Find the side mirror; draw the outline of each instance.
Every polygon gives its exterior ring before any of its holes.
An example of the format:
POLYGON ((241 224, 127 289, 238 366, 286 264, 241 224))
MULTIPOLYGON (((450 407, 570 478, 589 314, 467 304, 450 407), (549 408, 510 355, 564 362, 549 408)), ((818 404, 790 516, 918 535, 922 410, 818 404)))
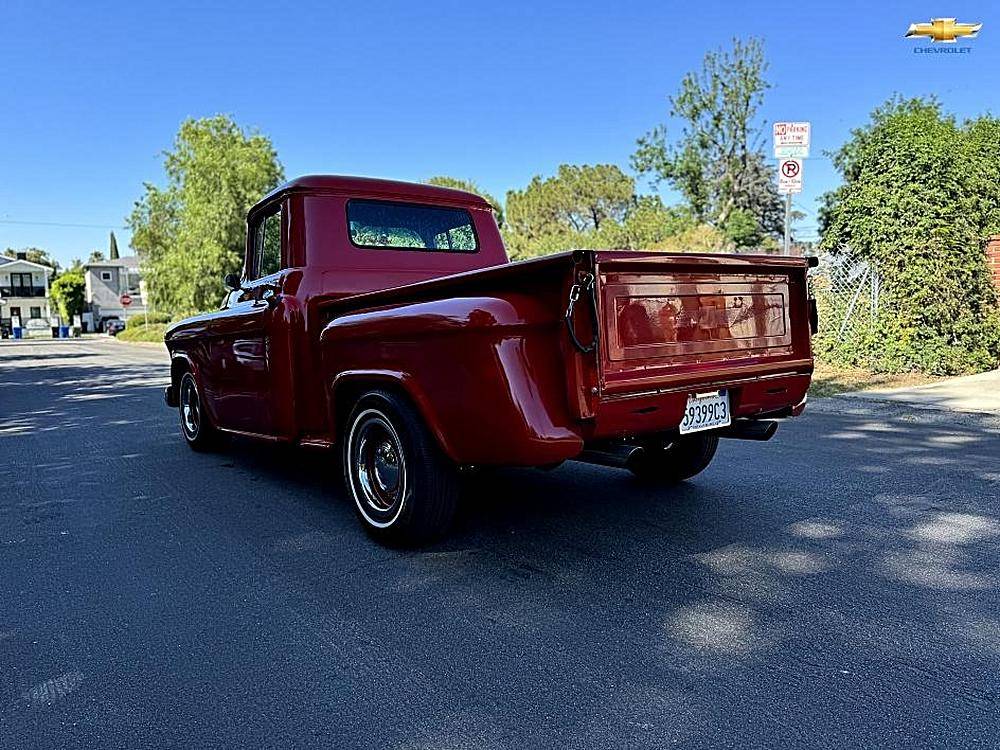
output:
POLYGON ((227 289, 234 291, 239 291, 242 289, 240 278, 236 273, 228 273, 224 278, 224 283, 227 289))

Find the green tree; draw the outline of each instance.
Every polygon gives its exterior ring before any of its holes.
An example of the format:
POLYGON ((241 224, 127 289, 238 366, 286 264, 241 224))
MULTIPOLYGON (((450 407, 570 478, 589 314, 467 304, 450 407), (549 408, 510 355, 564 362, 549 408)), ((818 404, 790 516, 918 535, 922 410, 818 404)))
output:
POLYGON ((536 175, 525 189, 508 191, 504 239, 513 258, 529 257, 577 248, 657 249, 667 239, 692 228, 698 223, 687 208, 666 207, 658 196, 641 196, 636 194, 635 180, 615 165, 563 165, 559 167, 555 176, 544 178, 536 175))
POLYGON ((734 210, 729 214, 721 228, 723 235, 738 248, 755 248, 766 244, 767 239, 755 217, 748 210, 739 208, 734 210))
POLYGON ((16 258, 19 253, 24 253, 28 261, 51 267, 55 270, 59 270, 59 263, 53 259, 48 251, 35 247, 29 247, 17 249, 7 247, 2 253, 7 257, 12 258, 16 258))
POLYGON ((64 322, 68 323, 72 322, 74 316, 84 312, 86 283, 83 272, 76 269, 62 273, 50 285, 50 296, 55 303, 64 322))
POLYGON ((767 66, 761 41, 753 38, 746 41, 733 39, 732 49, 706 53, 701 71, 684 75, 678 93, 670 98, 670 115, 684 122, 680 136, 671 142, 666 124, 661 124, 638 140, 631 162, 639 173, 650 176, 655 184, 664 181, 680 192, 697 221, 721 229, 737 247, 758 245, 765 234, 779 237, 783 230, 783 209, 762 146, 764 139, 757 116, 765 91, 771 86, 764 78, 767 66), (758 223, 757 231, 748 231, 747 217, 758 223), (736 219, 731 218, 738 212, 743 214, 736 219))
POLYGON ((109 251, 109 259, 114 260, 119 259, 119 252, 117 242, 115 235, 113 231, 110 232, 109 251))
POLYGON ((614 165, 563 165, 558 166, 557 175, 545 179, 536 175, 525 189, 508 191, 506 199, 505 235, 512 253, 517 257, 545 254, 567 248, 584 246, 584 237, 597 232, 608 222, 619 222, 624 219, 635 192, 634 180, 614 165))
POLYGON ((996 183, 1000 145, 1000 123, 987 117, 961 126, 933 100, 896 100, 876 109, 868 126, 854 133, 850 141, 833 156, 844 177, 844 184, 826 199, 823 247, 830 252, 848 251, 869 261, 883 280, 877 329, 865 341, 847 342, 839 355, 876 369, 893 371, 913 369, 945 374, 995 367, 1000 356, 1000 330, 996 294, 988 274, 982 242, 987 233, 995 229, 1000 211, 1000 184, 996 183))
POLYGON ((427 184, 460 190, 472 193, 481 197, 491 205, 496 220, 499 227, 503 229, 504 223, 504 217, 503 208, 501 204, 496 198, 486 191, 482 189, 473 181, 447 176, 434 176, 427 180, 427 184))
POLYGON ((88 263, 102 262, 106 260, 103 251, 98 250, 94 250, 89 254, 88 259, 88 263))
POLYGON ((1000 234, 1000 119, 987 116, 983 116, 967 122, 964 127, 966 149, 964 154, 977 166, 968 176, 972 184, 970 197, 975 221, 980 228, 981 236, 986 237, 1000 234))
POLYGON ((861 170, 861 158, 875 133, 892 118, 904 115, 937 117, 940 113, 940 104, 935 97, 925 98, 917 97, 905 99, 896 94, 871 112, 869 123, 862 127, 852 129, 850 139, 837 150, 825 153, 842 176, 844 182, 840 188, 830 191, 821 196, 818 214, 818 226, 820 235, 824 235, 832 222, 832 218, 836 210, 836 205, 843 191, 859 177, 861 170))
POLYGON ((634 196, 626 210, 622 221, 604 221, 600 229, 585 237, 583 247, 626 249, 660 249, 666 240, 688 231, 698 224, 686 207, 665 207, 659 196, 634 196))
POLYGON ((559 166, 556 176, 544 179, 537 175, 523 191, 512 190, 507 193, 507 220, 511 230, 529 238, 542 235, 567 231, 580 233, 599 230, 605 220, 622 220, 635 193, 635 181, 616 166, 608 164, 588 165, 563 165, 559 166))
POLYGON ((152 302, 159 309, 175 313, 205 310, 216 306, 224 293, 223 276, 241 269, 245 239, 245 217, 249 208, 284 179, 283 170, 271 141, 260 133, 244 130, 228 116, 218 115, 210 118, 188 120, 182 123, 171 150, 165 152, 166 187, 147 184, 128 221, 133 233, 132 244, 139 255, 151 292, 152 302))

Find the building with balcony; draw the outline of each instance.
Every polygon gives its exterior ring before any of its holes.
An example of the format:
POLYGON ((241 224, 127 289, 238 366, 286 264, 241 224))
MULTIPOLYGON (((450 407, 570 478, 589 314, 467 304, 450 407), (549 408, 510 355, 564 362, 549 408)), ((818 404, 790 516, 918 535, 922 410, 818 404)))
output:
POLYGON ((85 295, 86 309, 91 317, 90 322, 94 330, 102 330, 106 321, 112 319, 124 320, 136 314, 141 314, 146 310, 145 302, 144 287, 141 277, 138 259, 134 256, 125 256, 117 259, 94 261, 84 265, 86 289, 85 295), (131 304, 126 308, 120 301, 126 293, 131 299, 131 304))
POLYGON ((51 267, 26 260, 22 252, 15 259, 0 255, 0 325, 9 331, 14 321, 19 321, 21 328, 49 328, 52 312, 49 299, 49 281, 54 271, 51 267))

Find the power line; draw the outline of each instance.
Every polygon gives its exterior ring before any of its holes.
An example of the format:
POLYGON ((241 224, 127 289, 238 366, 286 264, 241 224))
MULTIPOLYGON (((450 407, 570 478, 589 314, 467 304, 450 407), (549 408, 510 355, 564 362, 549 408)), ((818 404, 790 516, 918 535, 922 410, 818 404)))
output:
POLYGON ((80 223, 50 222, 42 221, 26 221, 18 220, 0 219, 0 224, 26 225, 77 228, 112 229, 124 230, 129 228, 125 226, 115 225, 107 225, 80 223))

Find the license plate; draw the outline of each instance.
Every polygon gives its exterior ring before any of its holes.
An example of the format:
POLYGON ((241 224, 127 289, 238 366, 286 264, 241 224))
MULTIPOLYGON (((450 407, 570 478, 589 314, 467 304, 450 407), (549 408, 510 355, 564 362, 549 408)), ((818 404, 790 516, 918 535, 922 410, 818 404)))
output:
POLYGON ((684 417, 679 427, 679 433, 684 434, 731 425, 731 416, 729 396, 726 390, 712 392, 692 394, 688 396, 684 417))

